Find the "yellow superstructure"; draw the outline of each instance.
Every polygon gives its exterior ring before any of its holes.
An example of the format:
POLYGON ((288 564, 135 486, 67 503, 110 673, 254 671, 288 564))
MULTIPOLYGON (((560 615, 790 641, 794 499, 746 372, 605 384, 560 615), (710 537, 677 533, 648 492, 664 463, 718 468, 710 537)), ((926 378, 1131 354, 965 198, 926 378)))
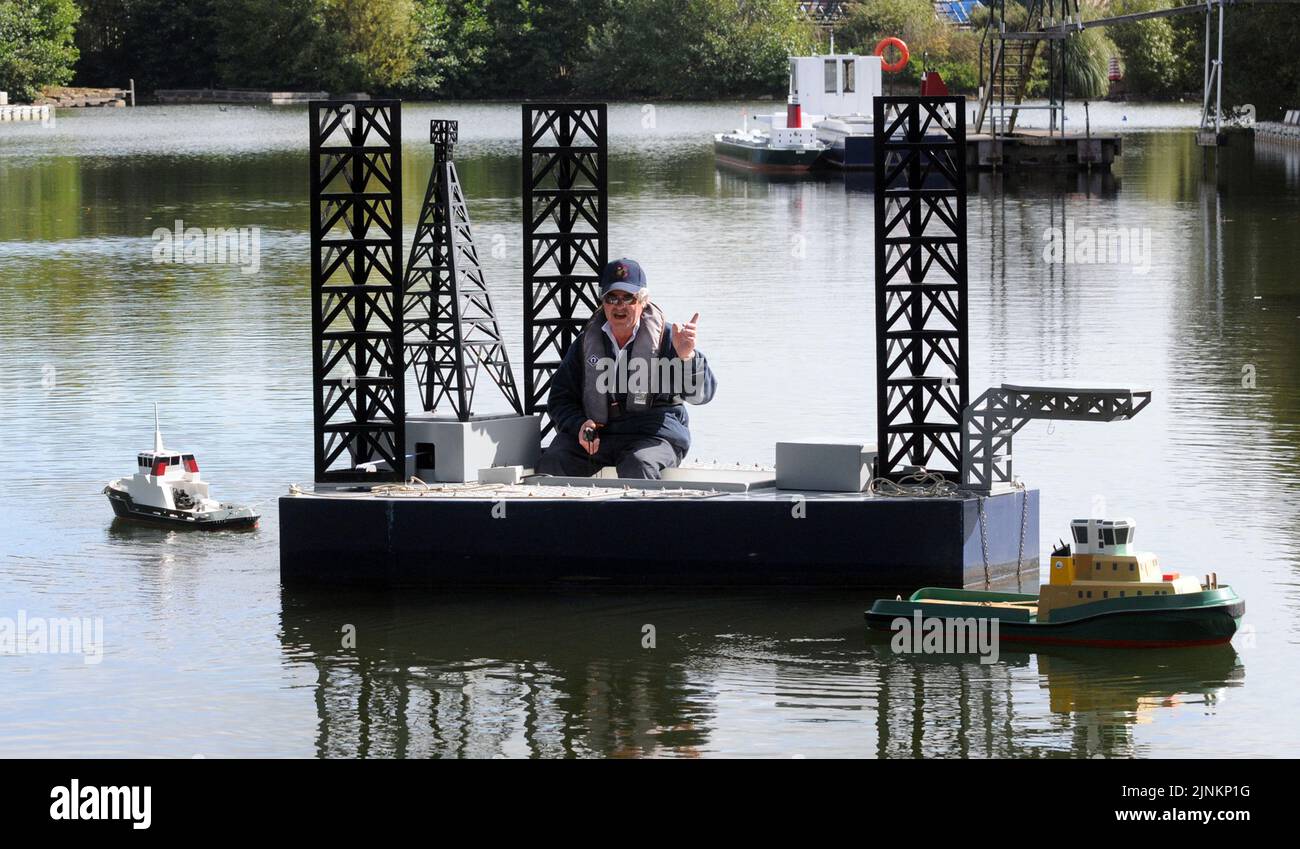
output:
POLYGON ((1162 572, 1155 554, 1133 552, 1132 545, 1136 528, 1132 519, 1104 520, 1075 520, 1071 523, 1073 547, 1052 555, 1049 566, 1050 582, 1041 586, 1038 608, 1038 621, 1051 622, 1051 611, 1106 599, 1199 592, 1202 588, 1198 579, 1162 572))

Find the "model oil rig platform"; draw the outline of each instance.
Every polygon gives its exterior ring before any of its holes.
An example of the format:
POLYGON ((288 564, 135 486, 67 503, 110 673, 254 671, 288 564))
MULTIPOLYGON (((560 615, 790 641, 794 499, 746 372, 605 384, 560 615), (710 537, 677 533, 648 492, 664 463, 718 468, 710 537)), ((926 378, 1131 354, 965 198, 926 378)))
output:
POLYGON ((282 578, 286 584, 341 583, 387 586, 545 586, 554 584, 740 586, 988 586, 1019 580, 1038 583, 1038 493, 1019 484, 1012 473, 1011 437, 1030 418, 1114 421, 1139 413, 1151 395, 1135 389, 1001 385, 970 400, 968 386, 965 101, 955 97, 882 97, 875 100, 875 306, 877 417, 874 442, 776 442, 776 468, 689 468, 668 470, 663 481, 544 477, 530 473, 550 428, 545 411, 551 375, 596 308, 597 275, 607 260, 606 110, 604 104, 524 104, 522 118, 524 325, 523 387, 517 386, 477 255, 453 154, 455 122, 432 122, 435 163, 409 255, 401 244, 400 102, 323 100, 310 105, 315 484, 295 487, 279 501, 282 578), (485 373, 514 410, 504 415, 476 415, 474 392, 485 373), (407 413, 407 397, 417 399, 421 409, 407 413))

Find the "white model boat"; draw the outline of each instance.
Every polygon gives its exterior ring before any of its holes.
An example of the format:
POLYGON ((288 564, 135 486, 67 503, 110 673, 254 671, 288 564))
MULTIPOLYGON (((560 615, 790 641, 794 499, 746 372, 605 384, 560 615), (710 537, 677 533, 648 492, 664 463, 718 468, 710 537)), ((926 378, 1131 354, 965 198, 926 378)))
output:
POLYGON ((786 111, 753 115, 757 127, 715 135, 715 150, 719 158, 761 170, 802 170, 814 164, 846 168, 870 168, 873 164, 873 128, 871 115, 875 98, 882 93, 882 61, 879 56, 831 53, 826 55, 796 56, 789 58, 789 87, 786 111))
POLYGON ((193 454, 164 448, 158 422, 156 404, 154 450, 141 452, 137 458, 136 474, 111 481, 103 490, 118 518, 155 525, 206 529, 255 527, 260 517, 251 507, 224 503, 210 497, 209 484, 201 480, 196 458, 193 454))
MULTIPOLYGON (((773 126, 769 116, 758 116, 759 126, 749 129, 747 122, 744 128, 717 134, 714 138, 715 155, 720 161, 754 170, 773 172, 805 171, 813 167, 826 149, 826 145, 818 140, 813 129, 800 126, 797 117, 788 125, 773 126)), ((799 107, 793 102, 789 108, 792 115, 797 115, 799 107)))

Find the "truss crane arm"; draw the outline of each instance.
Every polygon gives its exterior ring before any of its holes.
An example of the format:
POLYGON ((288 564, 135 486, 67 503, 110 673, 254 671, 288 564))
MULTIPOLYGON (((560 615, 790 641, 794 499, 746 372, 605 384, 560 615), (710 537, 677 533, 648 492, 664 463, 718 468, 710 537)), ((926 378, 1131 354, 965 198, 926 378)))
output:
POLYGON ((1152 392, 1145 388, 1049 386, 1037 386, 1005 383, 988 389, 964 410, 962 418, 962 485, 968 489, 990 493, 1013 485, 1012 464, 1012 436, 1031 420, 1052 420, 1109 422, 1127 420, 1136 415, 1150 403, 1152 392))

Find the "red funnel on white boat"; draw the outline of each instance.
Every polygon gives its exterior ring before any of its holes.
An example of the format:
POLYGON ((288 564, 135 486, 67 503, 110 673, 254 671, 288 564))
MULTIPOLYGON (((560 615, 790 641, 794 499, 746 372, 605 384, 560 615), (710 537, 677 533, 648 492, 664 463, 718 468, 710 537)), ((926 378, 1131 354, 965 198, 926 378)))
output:
POLYGON ((802 127, 802 117, 801 106, 796 96, 791 96, 788 101, 787 108, 787 127, 793 129, 802 127))

